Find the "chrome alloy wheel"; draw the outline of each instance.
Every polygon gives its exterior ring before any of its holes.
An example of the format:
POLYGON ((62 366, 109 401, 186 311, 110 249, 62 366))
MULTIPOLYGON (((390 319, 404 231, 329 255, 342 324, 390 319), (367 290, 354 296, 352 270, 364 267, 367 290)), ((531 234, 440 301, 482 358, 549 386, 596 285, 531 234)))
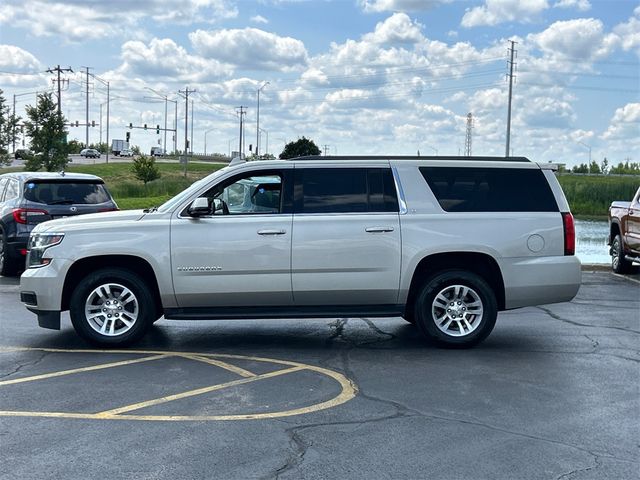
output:
POLYGON ((467 286, 461 285, 450 285, 439 292, 435 297, 432 304, 432 318, 438 329, 449 336, 460 337, 468 335, 477 329, 482 321, 483 315, 483 304, 481 299, 477 292, 467 286))
POLYGON ((139 304, 138 300, 131 290, 122 285, 115 283, 106 283, 97 287, 89 294, 85 303, 85 317, 90 327, 101 335, 112 337, 120 336, 130 330, 137 321, 139 313, 139 304))
POLYGON ((616 236, 611 247, 612 265, 612 269, 617 272, 620 267, 620 261, 622 253, 622 250, 620 242, 620 237, 616 236))

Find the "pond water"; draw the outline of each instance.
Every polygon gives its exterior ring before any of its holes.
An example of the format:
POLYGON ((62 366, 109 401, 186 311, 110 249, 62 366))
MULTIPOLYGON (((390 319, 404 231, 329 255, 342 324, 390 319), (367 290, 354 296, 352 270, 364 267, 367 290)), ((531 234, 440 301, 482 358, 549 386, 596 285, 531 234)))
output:
POLYGON ((576 236, 576 255, 583 264, 606 264, 610 263, 609 248, 607 244, 608 228, 608 221, 579 220, 575 220, 576 236))

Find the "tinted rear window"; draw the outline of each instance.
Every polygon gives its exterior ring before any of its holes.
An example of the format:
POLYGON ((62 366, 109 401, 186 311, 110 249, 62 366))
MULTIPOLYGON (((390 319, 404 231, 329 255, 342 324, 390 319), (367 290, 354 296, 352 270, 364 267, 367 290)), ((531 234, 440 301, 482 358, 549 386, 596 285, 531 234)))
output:
POLYGON ((537 169, 477 168, 431 167, 421 167, 420 171, 429 185, 440 205, 447 212, 558 212, 558 207, 553 194, 542 171, 537 169))
POLYGON ((378 212, 398 212, 397 196, 390 168, 302 168, 295 171, 296 181, 296 213, 355 213, 378 212))
POLYGON ((91 182, 63 182, 36 181, 25 184, 25 199, 32 202, 51 205, 60 204, 99 204, 111 201, 111 198, 107 192, 103 184, 91 182))

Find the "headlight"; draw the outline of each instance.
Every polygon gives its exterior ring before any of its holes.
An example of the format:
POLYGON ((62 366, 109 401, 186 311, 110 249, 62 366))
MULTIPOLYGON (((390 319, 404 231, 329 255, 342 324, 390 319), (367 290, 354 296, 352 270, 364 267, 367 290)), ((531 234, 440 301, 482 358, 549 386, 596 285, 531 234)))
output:
POLYGON ((28 245, 27 268, 32 268, 46 266, 51 262, 51 258, 44 258, 44 255, 47 249, 53 246, 60 244, 64 238, 64 234, 58 233, 47 233, 39 234, 37 233, 30 236, 28 245))

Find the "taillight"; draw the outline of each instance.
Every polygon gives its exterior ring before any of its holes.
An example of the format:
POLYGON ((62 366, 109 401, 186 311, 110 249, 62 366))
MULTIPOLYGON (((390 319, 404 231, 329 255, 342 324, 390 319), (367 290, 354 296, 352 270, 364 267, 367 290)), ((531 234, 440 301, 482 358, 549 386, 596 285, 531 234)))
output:
POLYGON ((575 255, 575 228, 573 216, 569 211, 562 213, 564 232, 564 255, 575 255))
POLYGON ((42 220, 41 216, 48 216, 49 214, 46 210, 31 209, 27 209, 19 208, 13 210, 13 217, 16 222, 22 224, 33 223, 37 223, 42 220))

